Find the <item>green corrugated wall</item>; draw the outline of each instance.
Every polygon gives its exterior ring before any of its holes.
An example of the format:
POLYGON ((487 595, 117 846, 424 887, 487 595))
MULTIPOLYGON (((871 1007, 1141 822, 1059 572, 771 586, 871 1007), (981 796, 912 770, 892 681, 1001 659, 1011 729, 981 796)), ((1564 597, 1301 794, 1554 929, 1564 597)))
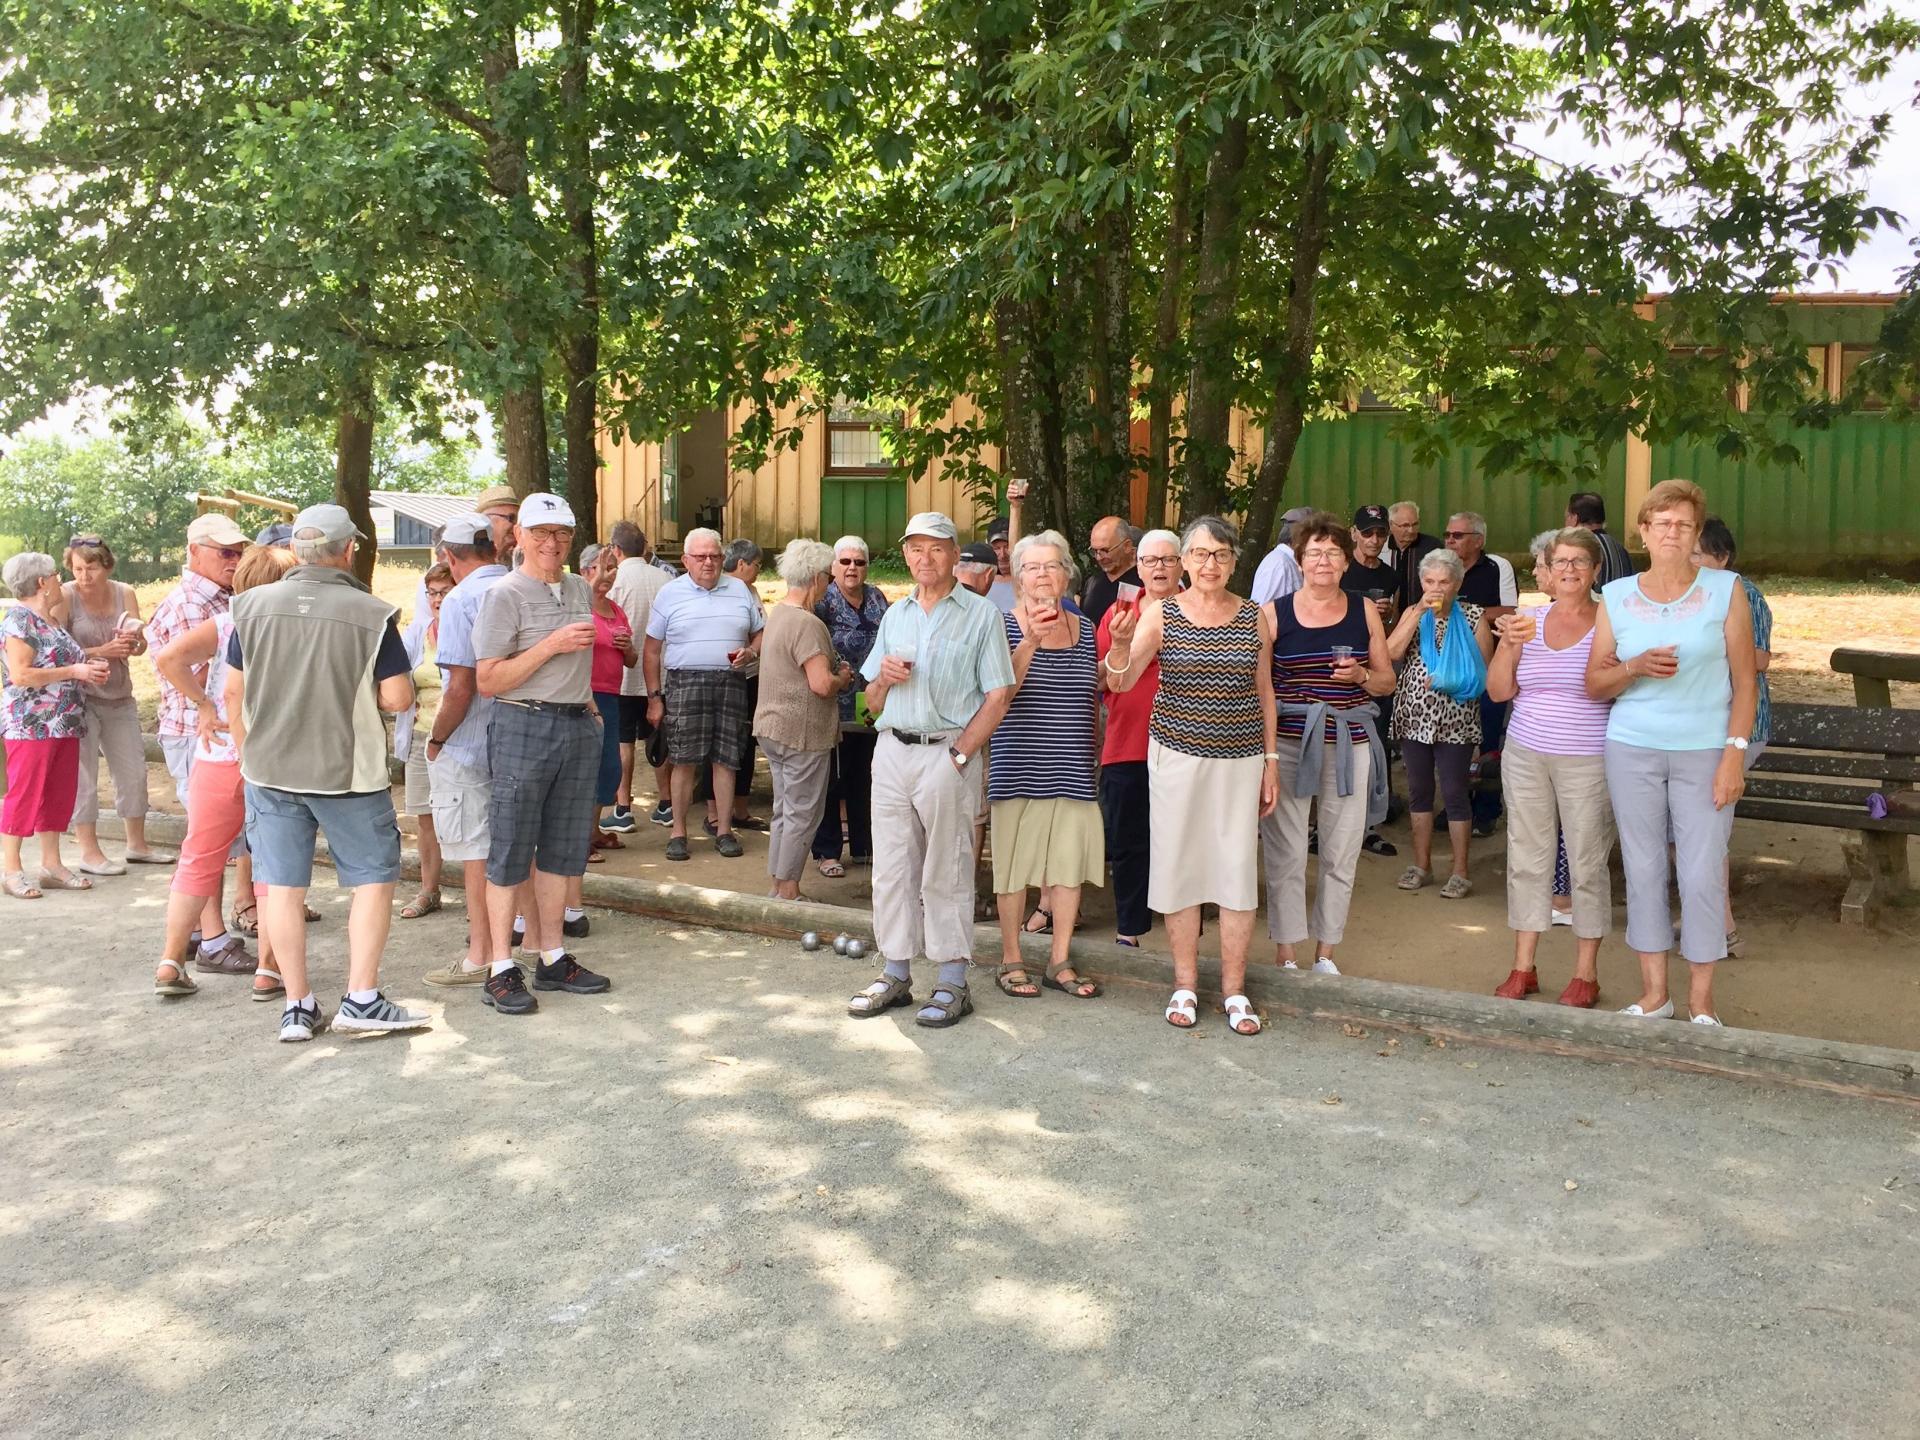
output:
POLYGON ((1920 560, 1920 424, 1859 413, 1842 418, 1829 429, 1795 432, 1804 463, 1796 468, 1725 460, 1710 448, 1669 445, 1653 446, 1651 479, 1686 478, 1705 488, 1711 508, 1733 528, 1744 562, 1767 568, 1818 568, 1826 562, 1878 561, 1897 564, 1920 560))
MULTIPOLYGON (((1348 517, 1362 504, 1412 500, 1421 507, 1423 530, 1439 536, 1449 514, 1461 511, 1481 512, 1489 522, 1489 547, 1504 553, 1523 553, 1534 534, 1563 524, 1568 485, 1545 485, 1520 475, 1490 476, 1479 471, 1476 450, 1455 451, 1432 465, 1417 463, 1410 448, 1392 433, 1396 416, 1390 412, 1362 412, 1344 417, 1311 421, 1304 429, 1286 492, 1285 507, 1308 503, 1348 517)), ((1625 467, 1623 446, 1611 453, 1602 481, 1596 487, 1606 500, 1610 521, 1620 514, 1623 504, 1625 467)), ((1560 448, 1557 457, 1570 462, 1574 449, 1569 442, 1560 448)))
POLYGON ((821 511, 818 537, 829 544, 842 535, 853 534, 865 537, 874 549, 891 548, 907 523, 907 484, 903 479, 839 477, 828 475, 821 480, 821 511))

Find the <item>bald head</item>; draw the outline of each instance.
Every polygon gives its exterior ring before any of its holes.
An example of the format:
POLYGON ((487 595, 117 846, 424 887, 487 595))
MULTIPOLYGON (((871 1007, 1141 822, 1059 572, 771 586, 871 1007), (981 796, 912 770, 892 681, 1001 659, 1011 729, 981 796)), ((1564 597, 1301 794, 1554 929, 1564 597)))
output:
POLYGON ((1125 520, 1117 516, 1106 516, 1097 521, 1092 528, 1090 535, 1090 549, 1095 562, 1109 578, 1116 578, 1134 566, 1135 552, 1131 529, 1125 520))

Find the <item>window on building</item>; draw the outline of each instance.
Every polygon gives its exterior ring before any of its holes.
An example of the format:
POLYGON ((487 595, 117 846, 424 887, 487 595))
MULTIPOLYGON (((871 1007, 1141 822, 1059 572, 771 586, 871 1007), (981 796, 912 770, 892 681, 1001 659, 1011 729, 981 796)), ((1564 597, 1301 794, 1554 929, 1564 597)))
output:
MULTIPOLYGON (((1862 344, 1842 344, 1840 359, 1840 393, 1844 395, 1855 380, 1860 367, 1873 351, 1873 346, 1862 344)), ((1880 411, 1886 408, 1885 396, 1871 393, 1854 400, 1854 408, 1864 411, 1880 411)))
POLYGON ((892 464, 885 447, 885 431, 898 420, 894 414, 857 405, 843 397, 838 397, 827 411, 827 444, 826 473, 845 475, 886 475, 892 470, 892 464))
POLYGON ((663 519, 679 523, 678 500, 680 437, 673 434, 665 440, 661 448, 661 473, 660 477, 661 515, 663 519))

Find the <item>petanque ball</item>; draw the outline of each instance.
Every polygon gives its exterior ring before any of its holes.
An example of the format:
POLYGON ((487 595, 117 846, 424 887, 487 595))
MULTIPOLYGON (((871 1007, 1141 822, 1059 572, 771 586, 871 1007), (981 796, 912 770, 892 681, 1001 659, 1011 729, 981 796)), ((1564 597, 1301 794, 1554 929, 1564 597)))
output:
POLYGON ((800 943, 803 949, 808 952, 817 951, 821 946, 821 938, 817 932, 807 931, 800 938, 800 943))
POLYGON ((845 956, 848 952, 849 945, 853 942, 845 932, 836 936, 833 942, 833 948, 836 953, 845 956))
POLYGON ((858 959, 863 958, 867 952, 866 944, 858 938, 853 938, 848 941, 845 952, 846 958, 858 959))

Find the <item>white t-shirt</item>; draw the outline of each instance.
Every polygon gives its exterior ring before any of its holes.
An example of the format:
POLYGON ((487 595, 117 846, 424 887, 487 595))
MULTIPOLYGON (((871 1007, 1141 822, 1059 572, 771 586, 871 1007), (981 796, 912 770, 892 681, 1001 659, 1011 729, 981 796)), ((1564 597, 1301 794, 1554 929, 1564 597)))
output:
MULTIPOLYGON (((627 557, 620 562, 608 596, 625 613, 631 632, 637 637, 644 637, 654 599, 673 577, 654 563, 638 557, 627 557)), ((642 665, 623 668, 620 694, 634 696, 644 695, 646 689, 642 665)))

